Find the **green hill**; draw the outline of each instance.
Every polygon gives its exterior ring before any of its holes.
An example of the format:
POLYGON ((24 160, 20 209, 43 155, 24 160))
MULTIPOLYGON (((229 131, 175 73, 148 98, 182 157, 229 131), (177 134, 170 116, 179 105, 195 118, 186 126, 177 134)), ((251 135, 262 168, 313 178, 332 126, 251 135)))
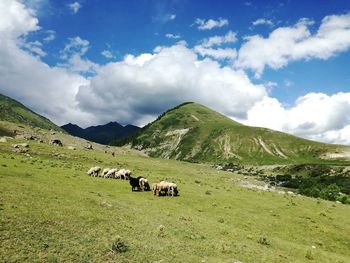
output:
MULTIPOLYGON (((350 261, 350 226, 349 222, 350 210, 348 205, 291 194, 277 191, 263 190, 264 183, 254 180, 252 176, 247 176, 215 170, 207 165, 147 157, 132 149, 111 147, 94 144, 94 150, 85 149, 86 140, 59 133, 59 139, 66 145, 74 144, 76 150, 33 141, 29 142, 28 152, 24 154, 13 150, 13 144, 28 142, 20 138, 9 139, 0 143, 0 262, 190 262, 223 263, 244 262, 278 262, 282 263, 297 262, 337 263, 350 261), (131 169, 135 177, 146 176, 151 184, 164 179, 178 184, 180 197, 158 197, 149 192, 132 192, 128 181, 88 177, 86 171, 97 164, 102 168, 114 167, 131 169), (118 153, 115 157, 105 153, 106 149, 118 153)), ((0 122, 0 127, 8 128, 8 122, 0 122)), ((32 128, 26 133, 32 133, 39 129, 32 128)))
POLYGON ((12 122, 20 124, 24 124, 45 129, 51 129, 59 131, 64 131, 48 119, 34 112, 26 107, 22 104, 15 100, 1 94, 0 95, 0 120, 12 122))
POLYGON ((303 139, 287 134, 264 128, 251 127, 243 125, 228 118, 202 105, 194 103, 184 103, 164 113, 155 121, 146 126, 133 136, 123 141, 116 142, 115 145, 131 144, 133 148, 144 150, 151 156, 157 157, 190 161, 195 162, 234 162, 256 164, 280 164, 318 162, 324 162, 323 158, 330 152, 340 152, 348 148, 344 146, 324 144, 303 139))

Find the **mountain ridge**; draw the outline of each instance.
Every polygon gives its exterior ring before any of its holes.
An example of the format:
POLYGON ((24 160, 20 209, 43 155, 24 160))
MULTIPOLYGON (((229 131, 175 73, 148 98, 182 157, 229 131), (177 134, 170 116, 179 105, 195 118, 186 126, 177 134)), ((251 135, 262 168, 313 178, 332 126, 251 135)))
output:
POLYGON ((60 127, 70 134, 74 136, 82 138, 99 143, 104 144, 109 144, 112 140, 119 139, 123 139, 135 133, 139 128, 139 127, 130 124, 123 126, 117 122, 109 122, 109 123, 102 125, 91 126, 84 129, 75 124, 69 123, 60 127))
POLYGON ((322 162, 328 152, 336 152, 349 147, 343 146, 326 144, 304 139, 288 134, 264 128, 246 126, 204 106, 193 102, 186 102, 175 107, 163 113, 153 122, 145 126, 132 136, 123 140, 114 142, 114 145, 124 145, 129 144, 134 148, 145 151, 151 156, 169 159, 175 159, 194 162, 233 162, 259 164, 283 164, 299 162, 322 162))
POLYGON ((51 129, 58 131, 64 131, 62 129, 47 118, 35 112, 27 107, 23 104, 16 100, 2 94, 0 94, 0 109, 1 113, 0 116, 0 120, 12 122, 17 123, 21 123, 33 126, 50 130, 51 129))

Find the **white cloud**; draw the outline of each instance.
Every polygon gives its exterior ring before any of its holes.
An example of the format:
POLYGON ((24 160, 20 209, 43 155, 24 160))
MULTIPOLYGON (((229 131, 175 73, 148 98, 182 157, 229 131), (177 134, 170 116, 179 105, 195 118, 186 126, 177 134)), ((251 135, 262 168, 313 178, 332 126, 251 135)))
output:
POLYGON ((69 9, 71 10, 73 14, 76 14, 82 6, 79 2, 75 1, 77 2, 75 2, 68 4, 69 9))
POLYGON ((228 33, 223 36, 215 36, 203 39, 200 43, 200 44, 193 47, 193 50, 198 54, 203 57, 211 57, 217 60, 224 60, 226 59, 233 60, 237 57, 237 53, 236 49, 230 48, 220 48, 215 46, 220 46, 224 44, 232 43, 236 42, 237 38, 236 37, 236 33, 232 32, 233 31, 228 31, 228 33))
POLYGON ((69 42, 65 45, 64 49, 60 51, 60 58, 67 62, 59 64, 60 67, 64 67, 68 69, 73 72, 80 73, 95 73, 98 67, 99 66, 86 58, 82 58, 86 53, 90 47, 89 44, 90 44, 88 40, 81 39, 79 36, 73 38, 69 38, 69 42))
POLYGON ((73 54, 77 54, 81 56, 83 55, 87 52, 90 47, 89 46, 89 41, 87 40, 82 39, 78 36, 77 36, 73 38, 69 38, 69 42, 65 45, 64 49, 60 51, 61 57, 62 59, 66 59, 73 54))
POLYGON ((170 39, 178 39, 182 37, 178 34, 174 34, 168 33, 164 35, 166 36, 165 37, 169 38, 170 39))
POLYGON ((165 16, 165 20, 169 21, 174 20, 175 20, 176 16, 176 14, 166 14, 165 16))
POLYGON ((47 43, 53 41, 56 37, 56 32, 53 30, 46 30, 45 32, 46 36, 43 39, 43 41, 47 43))
POLYGON ((262 18, 258 19, 253 22, 252 21, 253 26, 264 25, 273 26, 274 24, 271 20, 262 18))
POLYGON ((37 57, 27 52, 23 51, 20 47, 23 42, 23 36, 31 32, 39 29, 38 22, 31 10, 27 8, 21 3, 14 0, 0 1, 0 88, 0 92, 20 101, 35 111, 51 119, 59 124, 63 124, 69 121, 74 122, 78 120, 83 124, 89 124, 97 122, 94 116, 83 112, 78 108, 78 104, 75 100, 75 96, 80 86, 88 84, 88 80, 79 75, 70 73, 64 69, 55 67, 51 67, 44 63, 37 57))
POLYGON ((142 54, 138 56, 128 55, 122 61, 110 63, 100 68, 97 75, 91 79, 90 85, 80 89, 77 97, 79 104, 85 111, 97 114, 101 122, 116 119, 123 123, 131 123, 144 124, 145 116, 148 121, 150 116, 155 117, 161 112, 184 101, 197 101, 231 116, 244 117, 248 109, 266 95, 265 88, 260 85, 253 85, 243 71, 235 71, 227 67, 222 67, 216 62, 208 59, 200 60, 192 50, 182 45, 178 44, 170 47, 159 47, 155 54, 142 54))
POLYGON ((274 30, 267 38, 257 35, 246 37, 246 41, 241 47, 238 53, 238 58, 235 64, 236 68, 251 69, 255 72, 255 76, 259 78, 267 66, 273 69, 278 69, 286 66, 289 62, 298 60, 321 59, 325 60, 333 56, 350 48, 350 13, 343 15, 338 15, 326 16, 315 34, 312 34, 308 27, 314 22, 306 19, 302 19, 293 26, 287 27, 281 27, 274 30))
POLYGON ((294 134, 306 138, 332 143, 343 143, 350 144, 350 138, 345 138, 349 131, 350 123, 350 93, 338 93, 331 96, 321 93, 310 93, 299 98, 291 108, 284 107, 277 99, 266 97, 262 100, 256 103, 248 112, 248 117, 245 123, 251 125, 265 127, 294 134))
POLYGON ((237 57, 237 53, 236 49, 228 48, 206 48, 201 45, 198 45, 193 48, 194 51, 203 57, 211 57, 217 60, 224 60, 226 59, 233 60, 237 57))
POLYGON ((218 20, 210 19, 207 20, 198 18, 194 21, 194 25, 195 24, 199 26, 197 28, 200 30, 210 30, 214 28, 219 27, 219 28, 225 26, 229 24, 229 22, 227 19, 219 18, 218 20))
POLYGON ((215 36, 207 38, 201 41, 201 45, 206 48, 222 45, 222 44, 233 43, 237 41, 236 33, 231 31, 229 31, 223 36, 215 36))
POLYGON ((0 30, 1 38, 5 39, 6 38, 15 38, 27 33, 34 31, 39 29, 38 23, 38 19, 34 15, 34 10, 28 9, 20 2, 9 0, 2 0, 0 3, 0 30))
POLYGON ((37 56, 42 57, 46 56, 48 54, 42 49, 43 45, 41 42, 37 41, 28 42, 24 40, 20 42, 21 49, 22 48, 37 56))
MULTIPOLYGON (((287 108, 276 99, 268 96, 268 89, 276 87, 277 83, 269 82, 261 86, 252 83, 244 71, 220 66, 220 64, 208 58, 206 53, 204 59, 198 58, 196 52, 180 43, 170 47, 157 47, 153 53, 147 53, 136 56, 127 54, 122 61, 109 63, 95 68, 96 75, 88 79, 76 73, 71 68, 53 67, 43 62, 35 51, 24 51, 22 45, 27 44, 29 48, 41 47, 42 43, 33 41, 27 43, 24 38, 28 33, 39 30, 38 21, 32 11, 19 2, 12 0, 0 1, 0 92, 19 100, 32 109, 60 124, 74 122, 83 126, 104 123, 115 120, 125 123, 145 124, 167 109, 184 101, 196 101, 234 118, 251 125, 268 127, 309 138, 328 142, 350 144, 350 93, 346 92, 329 95, 318 93, 310 93, 299 98, 292 106, 287 108)), ((86 40, 76 37, 69 40, 61 54, 67 62, 73 64, 81 73, 97 64, 89 65, 88 60, 81 58, 87 53, 90 43, 86 40)), ((339 44, 337 37, 347 38, 334 33, 335 28, 338 33, 345 33, 338 24, 343 21, 343 27, 347 24, 343 17, 323 19, 322 25, 314 35, 309 34, 309 38, 321 37, 321 32, 328 36, 330 31, 335 34, 333 40, 339 44)), ((213 49, 214 44, 207 47, 219 53, 220 48, 213 49)), ((329 49, 334 51, 334 42, 329 49)))
POLYGON ((109 59, 114 58, 114 56, 112 52, 108 50, 103 50, 101 53, 103 56, 109 59))

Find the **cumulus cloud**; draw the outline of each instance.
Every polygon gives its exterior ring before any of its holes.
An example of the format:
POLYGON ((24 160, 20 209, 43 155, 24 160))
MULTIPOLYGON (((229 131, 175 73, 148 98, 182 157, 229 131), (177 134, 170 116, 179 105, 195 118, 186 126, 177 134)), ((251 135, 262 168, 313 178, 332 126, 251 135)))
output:
POLYGON ((37 56, 42 57, 46 56, 48 54, 42 49, 43 45, 41 42, 36 40, 37 41, 28 42, 24 40, 20 43, 21 48, 22 48, 37 56))
POLYGON ((231 31, 227 31, 229 32, 223 36, 215 36, 203 39, 200 43, 200 44, 193 47, 193 50, 198 54, 203 57, 211 57, 217 60, 223 60, 227 59, 232 61, 233 60, 237 57, 237 53, 236 49, 230 48, 225 48, 217 47, 226 44, 233 43, 237 41, 236 35, 237 34, 231 31))
MULTIPOLYGON (((350 144, 350 93, 346 92, 329 95, 321 93, 310 93, 300 97, 291 107, 287 107, 275 98, 268 96, 269 89, 277 87, 277 83, 267 82, 263 85, 253 84, 243 70, 224 66, 208 57, 234 57, 235 50, 224 49, 221 45, 233 41, 233 37, 203 40, 199 46, 205 51, 187 47, 181 42, 169 47, 156 47, 154 52, 137 55, 126 55, 122 60, 101 66, 93 63, 84 58, 90 46, 89 41, 76 37, 69 39, 61 54, 63 60, 67 62, 67 67, 53 67, 41 61, 39 51, 33 48, 41 48, 44 42, 26 41, 25 36, 40 29, 34 13, 21 2, 13 0, 2 0, 0 4, 0 92, 19 100, 32 109, 60 124, 74 122, 83 126, 106 123, 112 120, 116 120, 125 124, 130 123, 142 125, 152 120, 163 111, 184 101, 196 101, 250 125, 267 127, 312 139, 328 142, 350 144), (93 77, 87 78, 75 72, 85 72, 93 67, 95 72, 93 77), (215 54, 210 52, 229 52, 224 55, 215 54)), ((301 21, 301 25, 290 27, 292 32, 299 30, 307 35, 292 44, 316 39, 326 45, 329 55, 346 47, 347 35, 343 35, 347 24, 346 16, 330 16, 325 18, 315 34, 308 33, 308 21, 301 21), (341 46, 338 37, 344 40, 341 46), (329 40, 331 34, 333 42, 329 40)), ((308 51, 309 56, 320 56, 319 51, 313 53, 308 49, 299 47, 302 53, 308 51)))
POLYGON ((166 36, 165 37, 169 38, 170 39, 178 39, 182 37, 178 34, 174 34, 168 33, 164 35, 166 36))
POLYGON ((255 77, 259 78, 263 72, 266 66, 275 69, 282 68, 292 61, 315 59, 327 59, 349 49, 350 47, 350 13, 342 15, 336 15, 326 16, 323 20, 316 33, 312 34, 308 28, 314 22, 307 19, 302 19, 294 25, 289 27, 280 27, 271 32, 267 38, 257 35, 250 36, 245 38, 246 42, 240 48, 238 54, 238 58, 235 64, 236 68, 251 69, 255 72, 255 77))
POLYGON ((229 60, 233 60, 237 57, 237 53, 236 49, 228 48, 207 48, 201 45, 198 45, 193 48, 193 49, 196 53, 203 57, 211 57, 217 60, 224 60, 228 59, 229 60))
POLYGON ((264 86, 252 84, 246 74, 242 71, 236 71, 227 67, 221 67, 217 62, 207 59, 199 60, 194 51, 180 44, 174 46, 159 48, 152 54, 142 54, 138 56, 128 55, 122 61, 110 63, 100 68, 97 75, 91 79, 90 84, 80 89, 77 97, 79 104, 85 111, 97 114, 105 121, 109 120, 113 117, 124 123, 134 122, 138 124, 144 124, 145 116, 154 117, 163 111, 184 101, 196 101, 204 104, 228 115, 243 117, 249 108, 266 95, 264 86))
POLYGON ((309 93, 297 99, 292 107, 288 108, 284 107, 278 100, 274 98, 266 97, 262 100, 258 102, 248 111, 246 123, 251 125, 265 127, 294 134, 302 137, 326 142, 335 143, 345 142, 350 145, 350 138, 345 139, 344 135, 348 134, 350 125, 350 93, 338 93, 330 96, 322 93, 309 93))
POLYGON ((73 14, 76 14, 82 6, 79 2, 75 1, 77 2, 75 2, 68 4, 69 9, 71 10, 73 14))
POLYGON ((88 81, 80 75, 69 73, 65 69, 54 67, 50 67, 44 63, 37 57, 21 49, 22 37, 28 33, 39 29, 38 22, 34 15, 34 13, 20 2, 13 0, 0 1, 0 73, 0 92, 4 94, 19 100, 35 111, 51 119, 59 124, 63 124, 68 121, 74 122, 79 119, 82 124, 97 121, 92 114, 81 112, 75 100, 75 96, 78 90, 80 85, 86 85, 88 81))
POLYGON ((252 22, 253 27, 254 26, 263 25, 273 26, 275 24, 272 21, 268 19, 267 19, 262 18, 258 19, 252 22))
POLYGON ((218 20, 210 19, 207 20, 198 18, 193 23, 198 26, 196 27, 200 30, 210 30, 217 27, 219 28, 225 26, 229 24, 229 22, 227 19, 219 18, 218 20))
POLYGON ((228 31, 224 36, 215 36, 207 38, 201 41, 201 45, 204 47, 208 48, 210 47, 222 45, 222 44, 233 43, 237 41, 236 33, 232 31, 228 31))
POLYGON ((60 58, 66 61, 58 66, 64 67, 68 69, 73 72, 80 73, 95 73, 98 67, 98 65, 91 61, 83 57, 86 53, 90 47, 88 40, 81 39, 78 35, 77 37, 71 38, 70 37, 68 42, 65 46, 60 52, 60 58))

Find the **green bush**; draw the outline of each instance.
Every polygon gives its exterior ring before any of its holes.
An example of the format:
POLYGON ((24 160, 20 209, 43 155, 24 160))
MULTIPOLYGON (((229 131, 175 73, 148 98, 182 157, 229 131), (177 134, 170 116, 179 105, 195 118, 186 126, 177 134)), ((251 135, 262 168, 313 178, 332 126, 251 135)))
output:
POLYGON ((336 184, 332 184, 324 188, 320 193, 320 197, 322 197, 324 199, 335 201, 339 195, 340 189, 336 184))

